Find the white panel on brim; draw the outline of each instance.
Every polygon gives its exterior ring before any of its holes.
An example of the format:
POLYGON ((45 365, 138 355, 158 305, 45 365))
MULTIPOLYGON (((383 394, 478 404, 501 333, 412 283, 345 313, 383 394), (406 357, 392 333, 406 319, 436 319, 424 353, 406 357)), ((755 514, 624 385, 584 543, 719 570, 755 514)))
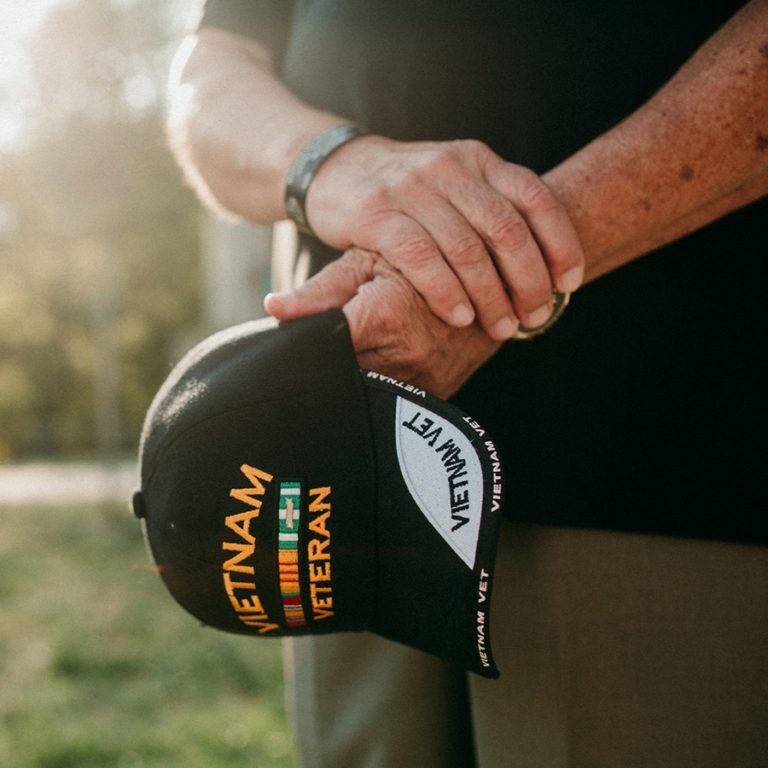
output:
POLYGON ((473 568, 483 508, 483 480, 481 463, 470 440, 455 426, 423 405, 398 397, 396 408, 396 445, 400 470, 411 495, 419 508, 435 529, 469 568, 473 568))

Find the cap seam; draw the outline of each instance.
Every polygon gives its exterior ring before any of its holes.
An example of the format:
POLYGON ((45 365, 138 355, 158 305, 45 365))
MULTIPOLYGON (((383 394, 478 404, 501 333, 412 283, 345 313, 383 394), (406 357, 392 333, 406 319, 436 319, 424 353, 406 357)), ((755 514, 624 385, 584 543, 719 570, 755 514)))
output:
MULTIPOLYGON (((148 488, 158 471, 163 458, 174 445, 192 430, 212 420, 228 414, 238 413, 254 407, 254 406, 276 402, 286 399, 284 396, 266 399, 254 399, 241 406, 223 409, 198 420, 193 424, 186 427, 179 432, 169 441, 165 441, 157 451, 156 456, 152 458, 153 468, 147 477, 146 481, 141 481, 142 492, 148 488)), ((142 459, 143 464, 146 460, 146 455, 142 459)))
POLYGON ((379 527, 379 515, 380 507, 379 503, 380 489, 379 457, 377 451, 376 441, 373 437, 374 433, 374 427, 366 393, 366 386, 365 369, 360 368, 359 388, 366 404, 366 417, 368 424, 368 431, 372 438, 369 442, 371 449, 373 464, 373 502, 375 511, 373 531, 374 545, 374 580, 374 592, 368 626, 374 626, 375 618, 379 612, 380 590, 380 550, 379 527))

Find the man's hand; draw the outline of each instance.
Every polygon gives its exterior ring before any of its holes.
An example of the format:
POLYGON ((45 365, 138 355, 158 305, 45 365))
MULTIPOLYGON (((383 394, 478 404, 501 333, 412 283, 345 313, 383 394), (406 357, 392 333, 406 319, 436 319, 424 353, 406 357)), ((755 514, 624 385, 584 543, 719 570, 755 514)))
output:
POLYGON ((350 142, 331 155, 321 167, 308 192, 306 208, 310 224, 323 241, 341 250, 356 246, 379 254, 408 279, 438 317, 456 327, 468 326, 475 318, 492 339, 510 339, 520 322, 531 327, 543 324, 552 312, 552 289, 570 293, 582 283, 585 259, 577 235, 564 208, 542 180, 530 170, 504 161, 478 141, 400 143, 377 136, 363 136, 350 142))
POLYGON ((475 324, 462 328, 448 326, 435 316, 407 279, 376 254, 354 248, 290 294, 271 294, 265 301, 266 310, 280 320, 287 320, 342 306, 350 326, 353 343, 361 366, 417 385, 433 394, 445 398, 455 394, 464 383, 500 347, 475 324))

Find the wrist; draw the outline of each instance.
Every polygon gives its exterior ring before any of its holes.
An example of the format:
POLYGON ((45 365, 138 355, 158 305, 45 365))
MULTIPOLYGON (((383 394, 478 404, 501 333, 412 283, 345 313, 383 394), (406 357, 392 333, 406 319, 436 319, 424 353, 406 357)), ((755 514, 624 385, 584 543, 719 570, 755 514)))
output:
POLYGON ((309 235, 316 236, 309 222, 306 210, 306 200, 309 189, 317 173, 328 158, 344 145, 365 133, 363 129, 353 124, 342 124, 326 129, 309 140, 301 149, 291 165, 286 181, 284 197, 284 203, 286 214, 296 225, 299 231, 309 235))

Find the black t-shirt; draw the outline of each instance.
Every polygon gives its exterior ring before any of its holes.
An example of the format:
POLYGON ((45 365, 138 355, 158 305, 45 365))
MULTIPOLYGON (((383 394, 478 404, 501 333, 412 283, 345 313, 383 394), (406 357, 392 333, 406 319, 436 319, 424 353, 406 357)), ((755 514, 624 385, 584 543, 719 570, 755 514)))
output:
MULTIPOLYGON (((580 289, 558 326, 533 342, 507 344, 463 389, 456 401, 490 430, 501 449, 507 475, 507 514, 519 520, 768 543, 768 497, 765 468, 766 322, 761 293, 768 224, 768 200, 760 201, 580 289)), ((388 0, 207 0, 202 23, 252 36, 274 51, 281 76, 303 99, 400 140, 474 138, 487 142, 501 156, 543 172, 628 115, 656 91, 699 46, 741 6, 740 2, 677 0, 567 2, 563 0, 388 0)))

